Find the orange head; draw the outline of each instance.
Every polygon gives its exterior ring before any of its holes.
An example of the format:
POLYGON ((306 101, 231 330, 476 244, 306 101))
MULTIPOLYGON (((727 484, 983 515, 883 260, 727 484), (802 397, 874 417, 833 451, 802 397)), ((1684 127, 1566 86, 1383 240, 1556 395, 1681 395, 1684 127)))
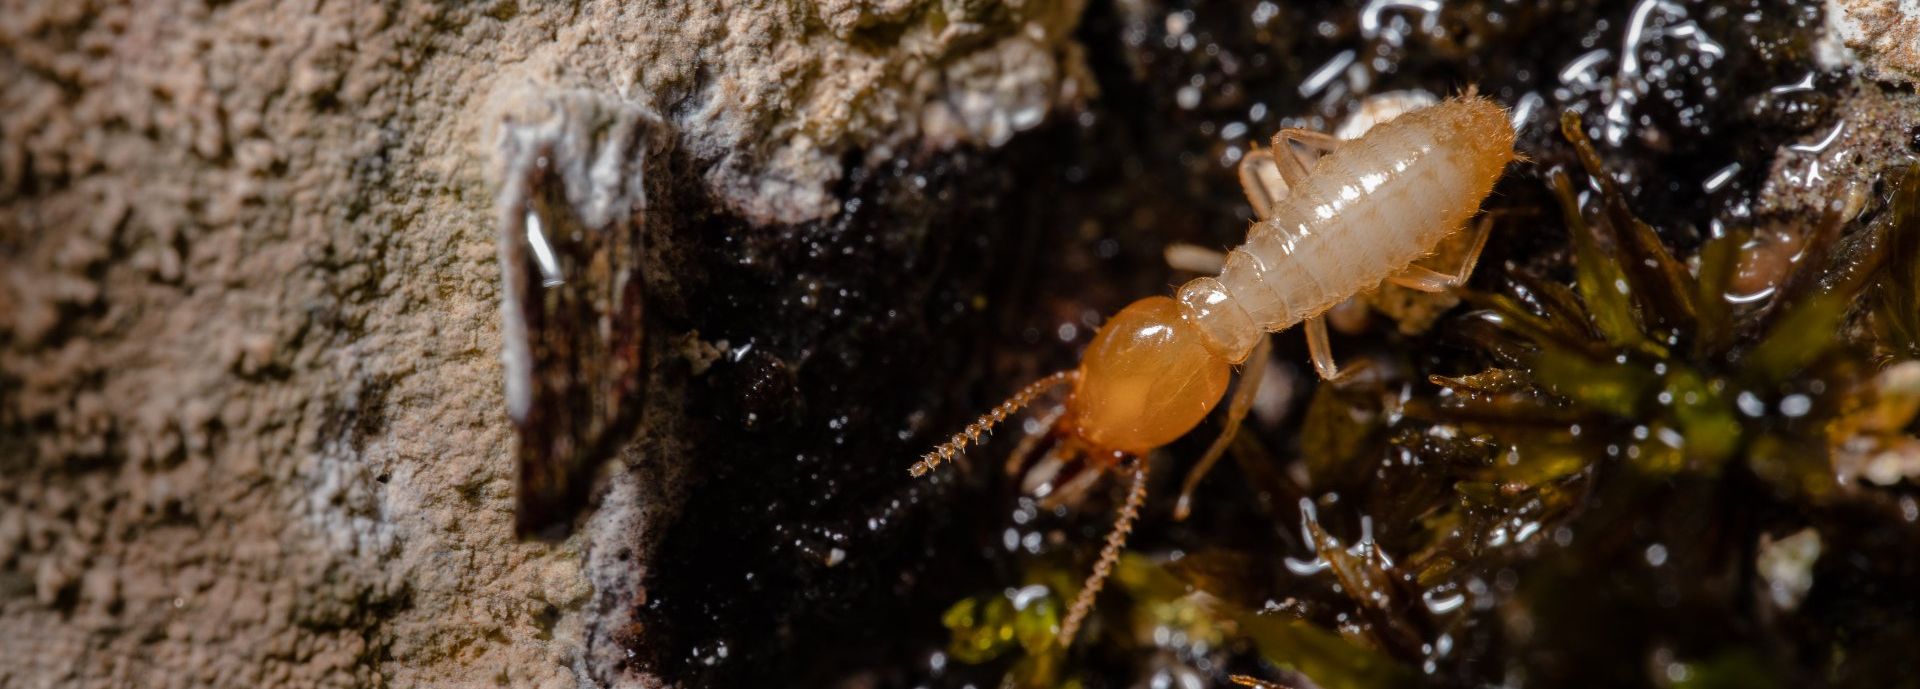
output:
POLYGON ((1142 455, 1172 441, 1194 428, 1218 403, 1229 382, 1231 364, 1210 349, 1200 328, 1185 316, 1178 301, 1162 296, 1138 300, 1118 313, 1097 332, 1078 369, 1057 373, 1033 382, 925 455, 909 469, 913 476, 922 476, 957 456, 966 445, 978 443, 991 430, 1050 389, 1070 383, 1074 386, 1061 423, 1054 428, 1055 436, 1077 452, 1142 455))
POLYGON ((1080 365, 1064 422, 1071 434, 1095 448, 1140 455, 1175 440, 1197 426, 1220 400, 1229 383, 1231 365, 1208 349, 1202 332, 1184 316, 1178 303, 1169 297, 1159 296, 1138 300, 1118 313, 1098 330, 1080 365))

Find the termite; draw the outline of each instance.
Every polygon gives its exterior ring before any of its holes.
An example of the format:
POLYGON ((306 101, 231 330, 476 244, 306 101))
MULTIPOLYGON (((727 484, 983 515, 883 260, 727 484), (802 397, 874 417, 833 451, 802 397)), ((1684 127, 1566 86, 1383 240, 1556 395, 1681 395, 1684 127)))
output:
POLYGON ((1185 515, 1186 495, 1224 451, 1251 404, 1267 355, 1269 335, 1303 323, 1312 364, 1324 380, 1341 376, 1329 347, 1325 315, 1330 308, 1383 282, 1429 292, 1446 291, 1468 279, 1492 226, 1486 222, 1467 225, 1515 155, 1513 131, 1504 108, 1472 92, 1400 115, 1349 141, 1308 129, 1281 129, 1269 148, 1248 154, 1237 167, 1241 184, 1257 216, 1243 244, 1229 252, 1218 277, 1196 277, 1178 289, 1175 297, 1153 296, 1129 304, 1097 331, 1076 369, 1055 373, 1031 384, 920 458, 909 472, 922 477, 1050 389, 1071 384, 1071 393, 1048 429, 1062 462, 1080 456, 1098 470, 1122 468, 1131 476, 1130 489, 1094 567, 1061 625, 1056 642, 1069 646, 1116 561, 1146 497, 1146 454, 1190 432, 1216 407, 1226 391, 1232 368, 1245 363, 1240 385, 1229 404, 1225 428, 1189 475, 1177 517, 1185 515), (1464 242, 1466 250, 1441 253, 1465 258, 1450 266, 1429 266, 1426 260, 1447 242, 1464 242), (1296 144, 1322 155, 1312 158, 1294 148, 1296 144))

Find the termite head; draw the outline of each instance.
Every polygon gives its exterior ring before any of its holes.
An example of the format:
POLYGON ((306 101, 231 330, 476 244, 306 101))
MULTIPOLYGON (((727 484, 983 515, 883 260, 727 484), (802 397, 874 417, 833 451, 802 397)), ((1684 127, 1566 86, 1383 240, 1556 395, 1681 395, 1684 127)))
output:
POLYGON ((1073 434, 1092 447, 1138 455, 1172 442, 1198 425, 1221 399, 1230 379, 1230 364, 1209 349, 1198 326, 1185 317, 1178 303, 1162 295, 1139 300, 1123 309, 1099 329, 1084 355, 1064 421, 1073 434))
POLYGON ((1123 309, 1099 329, 1076 370, 1060 372, 1031 384, 919 459, 910 472, 918 477, 956 456, 966 444, 979 442, 992 428, 1053 387, 1071 383, 1074 389, 1054 430, 1054 440, 1076 451, 1071 454, 1086 457, 1141 456, 1182 436, 1199 424, 1220 400, 1229 382, 1231 364, 1209 347, 1201 330, 1173 299, 1162 296, 1139 300, 1123 309))

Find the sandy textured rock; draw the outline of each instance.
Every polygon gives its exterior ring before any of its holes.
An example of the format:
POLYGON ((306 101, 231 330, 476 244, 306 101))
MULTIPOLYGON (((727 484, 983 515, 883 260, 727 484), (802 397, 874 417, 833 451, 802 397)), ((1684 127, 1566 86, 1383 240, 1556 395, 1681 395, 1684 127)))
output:
POLYGON ((1909 94, 1890 92, 1869 84, 1857 84, 1834 96, 1842 111, 1849 116, 1786 146, 1779 147, 1762 185, 1758 210, 1764 213, 1816 214, 1832 203, 1840 202, 1848 211, 1848 217, 1858 213, 1865 202, 1871 186, 1860 181, 1879 179, 1887 170, 1907 164, 1914 130, 1920 126, 1920 100, 1909 94))
POLYGON ((736 212, 763 221, 796 222, 832 215, 836 207, 825 186, 840 178, 843 157, 854 153, 870 163, 886 160, 908 145, 944 148, 963 143, 1002 144, 1015 132, 1036 126, 1054 105, 1083 99, 1091 83, 1067 34, 1080 14, 1080 0, 1011 0, 1005 3, 820 0, 816 2, 739 2, 728 8, 699 3, 592 4, 580 10, 579 19, 554 28, 550 40, 509 46, 484 88, 489 94, 483 126, 495 125, 531 91, 578 88, 626 99, 669 122, 693 157, 708 164, 707 181, 736 212))
MULTIPOLYGON (((829 188, 849 164, 876 163, 911 149, 999 143, 1086 92, 1070 31, 1079 2, 820 2, 481 4, 458 8, 392 3, 11 2, 0 13, 0 471, 0 686, 573 686, 593 662, 584 656, 592 601, 638 594, 634 566, 594 588, 580 569, 617 554, 513 541, 508 433, 503 414, 493 198, 500 122, 556 92, 581 92, 654 114, 699 168, 711 193, 739 214, 763 221, 800 221, 836 212, 829 188)), ((616 476, 611 509, 593 528, 631 538, 660 515, 644 476, 616 476)), ((630 464, 670 467, 672 457, 659 446, 635 449, 630 464)))
POLYGON ((1828 53, 1852 53, 1826 56, 1829 63, 1860 63, 1871 77, 1891 82, 1910 84, 1920 80, 1920 0, 1829 0, 1826 7, 1826 27, 1829 38, 1844 46, 1844 50, 1829 47, 1828 53))

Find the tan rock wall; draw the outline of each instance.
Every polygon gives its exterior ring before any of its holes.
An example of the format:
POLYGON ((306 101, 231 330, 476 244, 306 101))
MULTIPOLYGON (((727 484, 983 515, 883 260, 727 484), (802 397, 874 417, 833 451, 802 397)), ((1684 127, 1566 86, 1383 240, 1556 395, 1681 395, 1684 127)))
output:
MULTIPOLYGON (((653 113, 703 171, 706 188, 736 213, 769 222, 830 216, 844 153, 858 148, 873 162, 909 148, 998 143, 1087 92, 1068 33, 1080 11, 1078 1, 939 2, 523 3, 512 0, 453 7, 411 3, 8 1, 0 4, 0 476, 0 686, 572 686, 579 682, 593 599, 580 538, 555 547, 511 538, 512 471, 501 391, 494 157, 500 119, 557 90, 583 91, 653 113)), ((623 475, 610 498, 647 520, 646 485, 623 475)), ((657 447, 633 449, 638 462, 672 463, 657 447)))

